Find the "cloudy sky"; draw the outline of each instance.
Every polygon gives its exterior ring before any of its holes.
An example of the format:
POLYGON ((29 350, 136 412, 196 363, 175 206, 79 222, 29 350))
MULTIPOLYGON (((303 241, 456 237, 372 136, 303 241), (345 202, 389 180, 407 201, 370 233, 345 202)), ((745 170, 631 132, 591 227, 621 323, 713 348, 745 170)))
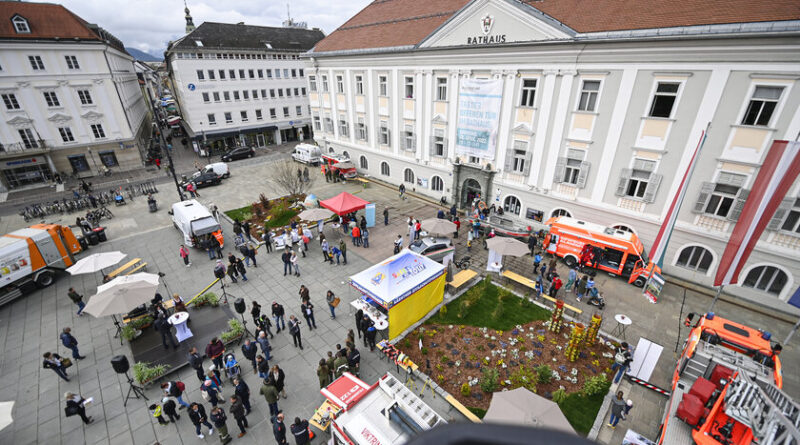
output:
MULTIPOLYGON (((168 42, 185 34, 184 5, 182 0, 59 0, 63 5, 90 23, 97 23, 123 41, 125 46, 134 48, 153 54, 162 54, 168 42)), ((196 27, 205 21, 232 23, 243 22, 250 25, 279 26, 287 15, 286 3, 291 3, 291 16, 297 21, 306 21, 309 27, 319 27, 327 34, 334 30, 368 4, 371 0, 294 0, 288 1, 260 0, 217 1, 202 0, 187 0, 196 27)))

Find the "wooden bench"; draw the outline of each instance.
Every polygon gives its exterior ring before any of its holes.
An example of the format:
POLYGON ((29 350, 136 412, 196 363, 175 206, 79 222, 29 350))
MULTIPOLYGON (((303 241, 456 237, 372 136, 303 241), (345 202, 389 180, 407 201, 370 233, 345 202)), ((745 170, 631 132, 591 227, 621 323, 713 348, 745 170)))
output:
POLYGON ((462 404, 451 395, 449 395, 444 399, 448 402, 468 419, 474 423, 482 423, 482 420, 479 418, 462 404))
POLYGON ((147 263, 145 262, 143 262, 130 271, 125 274, 126 275, 131 275, 139 271, 146 270, 147 263))
MULTIPOLYGON (((504 271, 501 276, 518 283, 531 289, 535 290, 535 281, 514 272, 508 271, 504 271)), ((584 311, 580 309, 565 303, 564 308, 572 311, 579 315, 584 311)), ((542 293, 541 296, 544 299, 553 303, 557 301, 556 299, 542 293)))
POLYGON ((453 288, 453 290, 456 290, 471 280, 478 275, 476 272, 470 269, 459 271, 459 272, 453 276, 453 280, 447 284, 453 288))
POLYGON ((137 258, 133 259, 127 263, 108 274, 107 275, 108 279, 112 279, 121 274, 126 270, 131 267, 132 267, 138 263, 141 262, 141 258, 137 258))
POLYGON ((333 420, 341 409, 339 407, 327 400, 315 411, 315 412, 311 419, 309 419, 309 424, 315 427, 321 431, 325 433, 330 426, 333 420), (329 407, 330 409, 331 418, 327 422, 323 423, 322 417, 324 413, 328 410, 329 407))

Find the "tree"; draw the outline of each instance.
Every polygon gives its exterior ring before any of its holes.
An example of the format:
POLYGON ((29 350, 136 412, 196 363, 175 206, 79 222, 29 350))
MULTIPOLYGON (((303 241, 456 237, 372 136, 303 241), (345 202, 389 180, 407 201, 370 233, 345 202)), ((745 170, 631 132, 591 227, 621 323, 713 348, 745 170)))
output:
POLYGON ((303 171, 308 167, 301 167, 297 164, 288 160, 282 160, 273 164, 273 173, 272 178, 278 186, 289 195, 303 194, 310 190, 314 183, 315 175, 309 174, 307 178, 303 175, 303 171))

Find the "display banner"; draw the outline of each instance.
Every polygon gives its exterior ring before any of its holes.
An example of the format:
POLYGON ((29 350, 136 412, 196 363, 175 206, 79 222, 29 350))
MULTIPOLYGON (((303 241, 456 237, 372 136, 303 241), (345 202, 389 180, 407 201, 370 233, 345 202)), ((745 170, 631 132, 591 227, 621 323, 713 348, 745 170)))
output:
POLYGON ((495 156, 497 141, 499 119, 502 101, 503 80, 473 79, 461 79, 459 94, 456 145, 456 154, 461 155, 472 156, 484 159, 493 160, 495 156))

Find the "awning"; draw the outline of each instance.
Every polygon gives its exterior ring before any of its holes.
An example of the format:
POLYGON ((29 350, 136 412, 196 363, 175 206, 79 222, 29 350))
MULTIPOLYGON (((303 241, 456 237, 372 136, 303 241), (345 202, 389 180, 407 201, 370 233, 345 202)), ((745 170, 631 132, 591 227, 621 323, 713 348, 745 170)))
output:
POLYGON ((332 198, 326 200, 320 201, 320 205, 330 210, 339 215, 344 215, 364 208, 369 202, 348 193, 343 192, 332 198))
POLYGON ((320 390, 321 394, 325 396, 330 401, 346 411, 349 407, 353 405, 366 395, 371 387, 364 382, 348 372, 344 372, 340 377, 326 387, 320 390))

